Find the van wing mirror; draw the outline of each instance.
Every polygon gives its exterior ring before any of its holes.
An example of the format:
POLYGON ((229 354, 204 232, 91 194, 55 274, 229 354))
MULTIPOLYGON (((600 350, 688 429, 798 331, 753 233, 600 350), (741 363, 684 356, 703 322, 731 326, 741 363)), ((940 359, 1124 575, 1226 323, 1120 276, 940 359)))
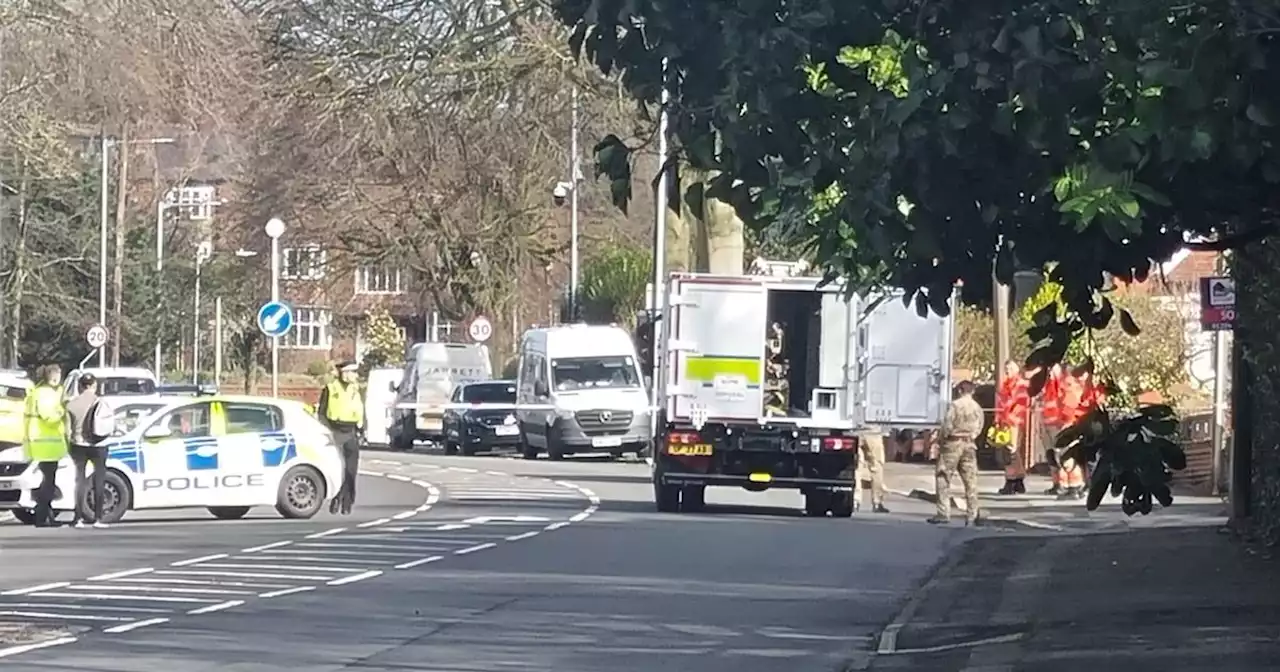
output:
POLYGON ((536 381, 533 387, 535 396, 540 397, 547 397, 550 393, 548 386, 544 381, 536 381))
POLYGON ((399 389, 399 384, 393 381, 389 383, 389 388, 390 392, 394 393, 398 393, 399 389))

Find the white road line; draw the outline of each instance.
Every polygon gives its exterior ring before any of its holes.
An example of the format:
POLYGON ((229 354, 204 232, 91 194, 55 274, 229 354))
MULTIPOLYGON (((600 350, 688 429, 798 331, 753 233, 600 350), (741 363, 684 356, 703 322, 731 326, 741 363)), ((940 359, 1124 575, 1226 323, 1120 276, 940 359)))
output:
POLYGON ((314 590, 315 586, 301 586, 261 593, 257 596, 260 598, 271 598, 300 593, 314 590))
POLYGON ((378 519, 361 523, 356 526, 358 528, 365 528, 374 527, 385 524, 391 522, 391 518, 381 518, 378 519))
POLYGON ((71 585, 71 582, 54 582, 30 587, 5 591, 0 595, 7 596, 26 595, 44 591, 66 587, 71 585))
POLYGON ((585 520, 592 514, 587 511, 583 511, 570 517, 569 521, 572 523, 580 522, 585 520))
POLYGON ((385 477, 385 473, 381 472, 362 470, 358 470, 358 474, 361 475, 379 477, 385 477))
POLYGON ((112 583, 129 582, 156 584, 193 585, 204 586, 222 586, 239 588, 270 589, 287 587, 291 584, 228 581, 163 578, 154 578, 150 577, 145 579, 121 579, 112 583))
POLYGON ((344 535, 341 540, 350 540, 362 543, 371 542, 394 542, 394 548, 406 548, 410 544, 426 544, 446 546, 463 546, 475 543, 479 540, 493 539, 497 535, 466 535, 465 537, 455 538, 425 535, 403 535, 379 533, 358 534, 344 535))
POLYGON ((511 475, 504 472, 490 470, 483 472, 487 475, 495 476, 504 477, 510 476, 511 475))
POLYGON ((315 581, 325 580, 330 577, 290 574, 211 571, 196 571, 182 570, 178 571, 162 570, 156 573, 161 574, 200 576, 218 576, 252 578, 288 580, 315 581))
POLYGON ((379 576, 384 572, 377 570, 371 570, 365 572, 341 578, 328 581, 326 585, 335 586, 339 586, 379 576))
POLYGON ((480 471, 475 469, 470 468, 458 467, 452 467, 451 470, 460 473, 476 474, 480 471))
POLYGON ((541 531, 531 531, 523 533, 506 537, 505 540, 512 542, 530 538, 538 535, 541 531))
MULTIPOLYGON (((330 548, 321 548, 315 549, 309 548, 289 551, 277 551, 275 554, 290 557, 294 554, 312 553, 333 556, 354 556, 352 561, 360 561, 355 558, 388 558, 412 556, 417 557, 419 553, 405 552, 328 550, 330 548)), ((329 547, 340 546, 335 544, 319 545, 329 547)))
POLYGON ((402 520, 413 517, 419 513, 415 510, 411 510, 396 514, 391 517, 394 520, 402 520))
POLYGON ((568 526, 572 523, 565 521, 561 521, 559 522, 553 523, 544 527, 544 530, 549 531, 554 531, 568 526))
POLYGON ((332 529, 306 536, 305 539, 317 539, 326 537, 346 531, 347 528, 332 528, 332 529))
POLYGON ((170 566, 181 567, 196 564, 203 562, 226 558, 230 556, 224 552, 219 554, 214 554, 170 563, 170 566))
POLYGON ((186 613, 193 615, 210 613, 220 611, 242 605, 246 602, 242 600, 231 600, 191 610, 186 613))
POLYGON ((95 593, 82 593, 42 592, 40 593, 32 593, 33 596, 101 600, 115 600, 184 603, 207 603, 215 600, 195 598, 167 597, 145 595, 126 595, 95 593))
POLYGON ((139 568, 94 576, 87 579, 89 581, 104 581, 153 572, 155 568, 139 568))
POLYGON ((412 482, 413 479, 411 477, 399 474, 387 474, 387 478, 398 481, 403 482, 412 482))
POLYGON ((455 555, 465 555, 487 549, 496 547, 496 544, 492 543, 485 543, 453 551, 455 555))
POLYGON ((373 549, 382 549, 402 551, 409 555, 419 555, 439 551, 448 550, 447 545, 435 544, 412 545, 406 544, 382 544, 366 543, 356 544, 340 543, 336 544, 304 544, 299 546, 330 548, 373 549))
POLYGON ((117 634, 127 632, 144 627, 161 624, 169 622, 169 618, 155 618, 146 620, 137 621, 118 626, 109 627, 102 630, 106 633, 117 634))
POLYGON ((327 567, 296 565, 254 564, 244 563, 212 563, 201 566, 204 567, 222 569, 277 569, 289 571, 305 571, 343 573, 361 571, 361 568, 341 567, 327 567))
POLYGON ((530 494, 509 492, 505 493, 455 493, 451 496, 453 500, 474 501, 521 501, 519 502, 554 500, 572 501, 582 499, 578 496, 573 494, 530 494))
POLYGON ((241 553, 252 553, 269 549, 282 547, 290 545, 294 543, 293 541, 281 541, 268 544, 242 549, 241 553))
POLYGON ((463 524, 451 523, 447 524, 439 525, 423 529, 438 531, 449 531, 466 529, 472 526, 468 524, 463 524))
POLYGON ((132 613, 170 613, 173 609, 161 608, 124 607, 110 605, 87 605, 52 603, 22 603, 3 604, 3 607, 45 610, 51 609, 58 610, 87 610, 132 613))
MULTIPOLYGON (((356 557, 331 557, 309 556, 289 555, 291 556, 279 557, 260 556, 265 560, 270 559, 271 561, 290 562, 297 562, 320 563, 325 564, 337 562, 357 562, 360 564, 390 564, 395 561, 384 558, 356 557)), ((264 565, 262 566, 279 567, 284 567, 284 565, 264 565)), ((313 569, 310 565, 306 569, 313 569)), ((315 569, 322 569, 319 567, 315 567, 315 569)), ((353 569, 349 571, 359 571, 353 569)))
POLYGON ((180 588, 148 586, 106 584, 102 585, 69 586, 68 590, 104 590, 119 591, 150 592, 189 594, 228 595, 245 594, 251 594, 255 591, 202 588, 180 588))
POLYGON ((400 564, 395 566, 395 569, 408 569, 422 565, 438 561, 443 559, 443 556, 436 555, 400 564))
POLYGON ((41 649, 73 643, 79 640, 77 637, 65 637, 56 639, 40 642, 9 647, 0 649, 0 658, 6 657, 41 649))
POLYGON ((415 485, 425 488, 430 488, 431 486, 427 482, 415 479, 416 480, 410 481, 415 485))
POLYGON ((132 620, 127 617, 96 616, 73 614, 60 614, 34 611, 16 610, 4 610, 0 612, 0 616, 41 619, 70 620, 99 621, 115 622, 132 620))

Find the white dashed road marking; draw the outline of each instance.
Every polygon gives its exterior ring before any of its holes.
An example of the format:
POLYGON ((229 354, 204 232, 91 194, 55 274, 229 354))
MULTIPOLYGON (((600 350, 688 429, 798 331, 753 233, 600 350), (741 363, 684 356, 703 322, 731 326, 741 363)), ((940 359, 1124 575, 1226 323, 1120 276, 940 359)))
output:
MULTIPOLYGON (((495 548, 502 544, 526 540, 585 521, 599 509, 600 500, 593 492, 574 483, 517 476, 498 471, 374 459, 365 462, 388 468, 386 472, 361 470, 362 475, 386 478, 423 488, 427 495, 420 505, 384 518, 251 547, 170 562, 165 569, 143 567, 101 574, 82 580, 92 585, 61 581, 0 592, 0 616, 86 624, 103 623, 100 633, 119 634, 167 623, 178 617, 208 614, 237 608, 257 599, 273 599, 371 580, 391 571, 413 569, 495 548), (416 523, 411 520, 433 508, 444 497, 441 487, 413 475, 414 469, 432 473, 452 500, 485 502, 492 507, 508 501, 513 508, 530 501, 572 502, 586 498, 589 506, 562 520, 529 515, 470 517, 449 522, 416 523), (399 527, 387 526, 394 521, 406 521, 399 527), (508 479, 502 484, 492 483, 493 478, 508 479), (510 527, 535 527, 517 532, 510 527)), ((0 659, 78 641, 77 637, 65 637, 44 642, 0 648, 0 659)))

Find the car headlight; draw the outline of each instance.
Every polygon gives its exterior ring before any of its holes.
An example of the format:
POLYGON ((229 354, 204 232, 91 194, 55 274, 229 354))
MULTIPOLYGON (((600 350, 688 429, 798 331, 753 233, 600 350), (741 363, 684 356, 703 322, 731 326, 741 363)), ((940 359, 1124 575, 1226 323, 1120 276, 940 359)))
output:
POLYGON ((557 417, 561 419, 573 419, 575 416, 575 412, 570 410, 561 409, 557 409, 556 412, 557 417))

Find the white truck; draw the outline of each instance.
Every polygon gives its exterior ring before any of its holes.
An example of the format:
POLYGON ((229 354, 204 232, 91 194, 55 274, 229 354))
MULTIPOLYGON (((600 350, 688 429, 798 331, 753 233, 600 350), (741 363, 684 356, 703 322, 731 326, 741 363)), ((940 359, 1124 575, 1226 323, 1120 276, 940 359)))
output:
POLYGON ((876 298, 844 297, 839 282, 820 287, 820 278, 673 273, 667 282, 654 356, 657 360, 655 446, 651 479, 658 511, 696 510, 704 506, 706 486, 733 485, 755 492, 777 487, 801 490, 808 515, 846 517, 854 513, 853 480, 857 465, 857 438, 860 433, 937 427, 950 396, 953 320, 932 315, 922 318, 897 295, 876 298))

